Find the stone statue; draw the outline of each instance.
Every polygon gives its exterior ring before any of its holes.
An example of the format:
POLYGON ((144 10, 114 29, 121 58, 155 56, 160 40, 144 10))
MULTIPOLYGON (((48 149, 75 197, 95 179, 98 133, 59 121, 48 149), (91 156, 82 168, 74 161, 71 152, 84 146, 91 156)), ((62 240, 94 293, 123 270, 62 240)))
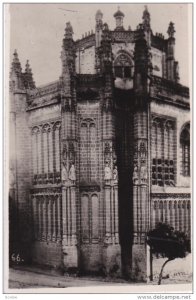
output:
POLYGON ((118 170, 116 165, 115 164, 113 171, 113 175, 114 183, 117 183, 118 179, 118 170))
POLYGON ((140 169, 140 172, 141 180, 145 182, 147 179, 147 173, 146 166, 144 165, 142 165, 140 169))
POLYGON ((110 166, 109 168, 109 164, 107 161, 104 169, 104 180, 111 180, 112 178, 112 172, 110 166))
POLYGON ((137 183, 138 179, 138 168, 136 164, 134 165, 133 178, 133 183, 137 183))
POLYGON ((72 162, 69 172, 69 178, 71 181, 75 181, 76 179, 76 173, 74 164, 72 162))
POLYGON ((65 164, 63 164, 61 174, 63 183, 64 181, 65 183, 68 179, 68 174, 67 169, 65 164))

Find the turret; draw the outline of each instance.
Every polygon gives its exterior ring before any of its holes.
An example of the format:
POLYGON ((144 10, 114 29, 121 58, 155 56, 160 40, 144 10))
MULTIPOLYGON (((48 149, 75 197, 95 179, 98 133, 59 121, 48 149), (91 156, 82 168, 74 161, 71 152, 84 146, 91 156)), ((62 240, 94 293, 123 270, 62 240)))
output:
POLYGON ((143 18, 143 25, 145 30, 151 29, 150 28, 150 14, 146 5, 145 6, 145 11, 144 9, 142 20, 143 18))
POLYGON ((99 10, 98 10, 95 16, 96 23, 95 28, 95 67, 97 71, 97 73, 100 73, 101 64, 100 59, 100 53, 99 49, 101 45, 102 36, 103 24, 103 20, 102 22, 103 15, 101 11, 99 10))
POLYGON ((69 97, 70 97, 73 91, 73 77, 75 74, 75 56, 76 58, 75 49, 75 45, 73 39, 73 30, 72 26, 70 22, 66 23, 65 33, 63 41, 62 52, 61 51, 62 69, 62 77, 61 77, 64 96, 65 94, 69 97))
POLYGON ((167 43, 166 57, 167 75, 167 79, 170 80, 174 81, 174 74, 175 56, 175 42, 174 33, 175 35, 174 23, 170 22, 167 32, 169 37, 167 43))
POLYGON ((116 21, 116 26, 115 30, 119 31, 124 30, 123 23, 124 16, 125 16, 123 12, 121 12, 119 7, 118 6, 118 10, 114 15, 114 17, 116 21))
POLYGON ((73 37, 73 29, 70 22, 67 22, 66 24, 65 33, 63 41, 62 52, 61 51, 62 67, 62 75, 63 77, 66 73, 73 74, 75 71, 75 53, 73 37))
POLYGON ((146 5, 145 4, 145 8, 144 10, 142 20, 143 18, 143 23, 142 23, 145 34, 145 36, 148 46, 152 45, 151 44, 151 33, 150 18, 150 14, 146 5))
POLYGON ((32 69, 30 67, 29 60, 27 60, 25 68, 25 71, 23 75, 24 81, 24 85, 26 89, 34 89, 36 87, 35 84, 34 80, 33 79, 32 69))
POLYGON ((10 87, 11 91, 15 90, 16 89, 22 89, 24 88, 22 74, 22 70, 21 65, 19 60, 17 51, 15 49, 13 56, 14 56, 11 69, 10 76, 10 87))
POLYGON ((76 95, 75 82, 75 60, 76 56, 75 49, 75 44, 73 40, 73 30, 72 26, 70 22, 67 22, 66 25, 61 55, 62 65, 62 75, 60 79, 61 80, 62 96, 61 101, 62 99, 62 110, 66 111, 69 110, 75 110, 76 104, 75 93, 76 95))
POLYGON ((147 42, 141 31, 141 35, 138 39, 135 44, 135 50, 134 59, 135 63, 134 82, 135 97, 136 105, 139 106, 144 106, 148 103, 146 98, 148 91, 149 80, 148 79, 151 74, 152 70, 151 56, 150 55, 149 48, 147 44, 147 42))
POLYGON ((101 53, 102 67, 102 71, 106 73, 110 73, 112 69, 112 53, 111 42, 111 38, 109 28, 107 23, 106 22, 103 26, 102 40, 101 43, 101 53))
POLYGON ((95 35, 96 47, 100 47, 101 43, 101 39, 103 26, 103 20, 102 22, 103 15, 101 11, 99 10, 98 10, 95 16, 96 23, 95 30, 95 35))

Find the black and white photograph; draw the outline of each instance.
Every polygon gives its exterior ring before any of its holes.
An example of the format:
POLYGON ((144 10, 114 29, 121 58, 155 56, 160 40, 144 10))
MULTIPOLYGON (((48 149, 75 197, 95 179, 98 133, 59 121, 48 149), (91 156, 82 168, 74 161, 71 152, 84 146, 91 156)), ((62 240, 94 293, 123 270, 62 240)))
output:
POLYGON ((193 4, 183 3, 26 3, 4 3, 4 15, 5 125, 4 141, 5 145, 4 218, 4 289, 6 293, 66 293, 70 292, 83 293, 87 287, 89 293, 115 292, 120 293, 162 292, 191 293, 193 280, 192 189, 192 18, 193 4))

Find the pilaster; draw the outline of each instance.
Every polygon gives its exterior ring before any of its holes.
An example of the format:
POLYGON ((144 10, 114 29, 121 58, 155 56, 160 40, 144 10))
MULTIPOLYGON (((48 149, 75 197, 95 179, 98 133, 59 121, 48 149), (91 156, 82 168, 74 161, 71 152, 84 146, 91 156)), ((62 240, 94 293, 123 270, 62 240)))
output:
POLYGON ((118 175, 117 158, 115 146, 114 112, 113 87, 112 62, 112 56, 111 43, 108 26, 104 24, 101 47, 101 61, 102 71, 104 78, 104 98, 102 104, 103 132, 103 152, 104 174, 104 218, 105 222, 103 243, 104 241, 103 257, 106 273, 112 275, 119 276, 121 271, 121 254, 119 240, 119 224, 118 201, 118 175))
POLYGON ((63 47, 61 56, 62 60, 61 94, 62 121, 61 138, 61 170, 62 192, 62 208, 63 230, 63 239, 62 243, 63 251, 63 261, 65 270, 77 270, 78 266, 77 237, 76 228, 76 206, 77 208, 76 199, 76 171, 77 165, 76 154, 77 150, 76 131, 77 126, 76 121, 76 103, 75 80, 75 53, 74 42, 72 37, 73 31, 71 24, 67 22, 65 32, 65 37, 63 41, 63 47))

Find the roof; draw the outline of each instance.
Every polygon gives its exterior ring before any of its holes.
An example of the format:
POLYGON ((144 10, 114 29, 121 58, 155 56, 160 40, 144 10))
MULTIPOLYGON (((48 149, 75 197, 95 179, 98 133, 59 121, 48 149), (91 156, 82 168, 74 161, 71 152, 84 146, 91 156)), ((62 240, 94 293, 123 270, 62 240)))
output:
POLYGON ((118 10, 114 15, 115 19, 117 17, 124 17, 125 16, 123 12, 121 12, 118 8, 118 10))

